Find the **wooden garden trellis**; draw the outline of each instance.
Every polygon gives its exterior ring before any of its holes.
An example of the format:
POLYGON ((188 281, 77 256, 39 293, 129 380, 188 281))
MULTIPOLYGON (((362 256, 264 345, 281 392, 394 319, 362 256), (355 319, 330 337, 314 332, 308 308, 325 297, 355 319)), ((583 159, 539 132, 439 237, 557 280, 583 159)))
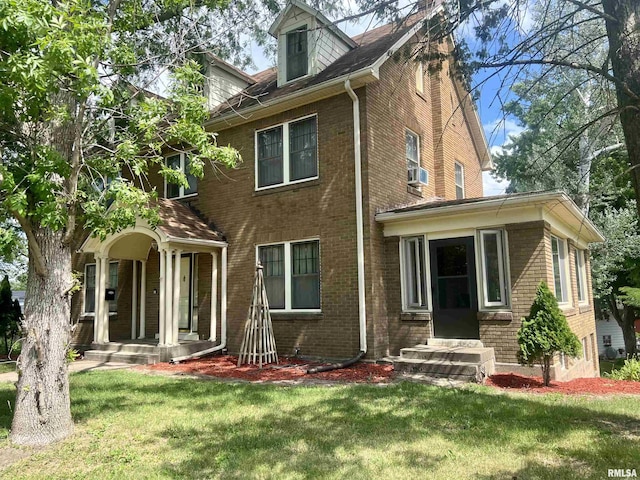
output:
POLYGON ((263 272, 263 267, 259 261, 256 270, 251 305, 249 309, 247 320, 245 326, 245 332, 240 351, 238 362, 238 367, 245 363, 248 364, 258 364, 261 369, 263 364, 274 363, 278 363, 278 359, 272 325, 263 272))

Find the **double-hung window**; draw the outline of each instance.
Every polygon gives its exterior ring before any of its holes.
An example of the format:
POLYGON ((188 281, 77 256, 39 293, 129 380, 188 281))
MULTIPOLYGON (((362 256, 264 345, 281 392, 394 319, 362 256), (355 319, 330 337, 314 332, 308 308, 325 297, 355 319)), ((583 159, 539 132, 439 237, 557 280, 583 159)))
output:
POLYGON ((411 185, 415 185, 419 184, 420 163, 419 152, 419 136, 413 132, 407 129, 405 132, 406 158, 408 175, 408 183, 411 185))
POLYGON ((416 68, 416 91, 420 93, 424 93, 424 66, 423 62, 418 62, 416 68))
POLYGON ((296 310, 309 311, 320 311, 320 273, 319 240, 310 240, 298 242, 286 242, 277 244, 258 246, 258 258, 263 266, 264 279, 270 308, 276 310, 292 311, 296 310))
POLYGON ((189 186, 187 187, 165 181, 165 198, 171 199, 184 197, 196 194, 197 192, 197 178, 189 172, 189 155, 186 153, 176 153, 176 154, 168 156, 165 161, 168 168, 180 171, 185 174, 189 186))
POLYGON ((480 233, 480 240, 482 275, 483 305, 486 307, 499 307, 508 305, 508 290, 506 261, 505 236, 503 230, 482 230, 480 233))
POLYGON ((427 284, 427 269, 425 255, 425 240, 423 236, 409 237, 402 239, 402 252, 401 252, 403 264, 404 308, 408 310, 417 309, 428 309, 427 284))
POLYGON ((551 236, 552 258, 553 271, 555 295, 560 304, 565 304, 569 302, 569 292, 567 278, 567 250, 566 241, 562 240, 555 236, 551 236))
POLYGON ((464 177, 464 168, 462 164, 455 162, 455 181, 456 195, 456 199, 461 199, 465 198, 464 177))
POLYGON ((286 80, 290 81, 308 74, 308 52, 307 29, 307 24, 291 31, 286 34, 286 80))
POLYGON ((256 132, 256 189, 265 188, 310 180, 318 177, 317 142, 317 120, 316 115, 289 122, 256 132))
POLYGON ((586 270, 585 251, 576 249, 574 252, 575 267, 576 273, 576 283, 578 298, 579 303, 585 303, 588 301, 587 296, 586 270))
MULTIPOLYGON (((95 299, 95 291, 97 287, 96 274, 96 264, 86 264, 85 267, 84 304, 84 313, 89 314, 94 314, 96 310, 95 299)), ((107 287, 117 290, 118 284, 118 272, 119 262, 110 262, 107 279, 107 287)), ((109 313, 117 313, 117 296, 116 299, 109 302, 109 313)))

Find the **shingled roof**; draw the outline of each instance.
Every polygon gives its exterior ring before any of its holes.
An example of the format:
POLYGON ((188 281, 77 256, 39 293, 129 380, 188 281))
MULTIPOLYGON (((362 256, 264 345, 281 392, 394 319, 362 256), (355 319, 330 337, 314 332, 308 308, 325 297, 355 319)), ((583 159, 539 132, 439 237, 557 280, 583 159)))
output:
POLYGON ((161 221, 157 228, 170 238, 180 240, 206 240, 224 242, 225 238, 221 233, 213 229, 190 208, 186 205, 178 201, 169 199, 157 199, 158 211, 161 221))
POLYGON ((372 65, 390 50, 394 45, 400 39, 425 16, 424 12, 409 17, 400 22, 388 24, 351 38, 358 46, 345 54, 315 76, 306 77, 279 87, 277 85, 277 68, 269 68, 252 76, 256 83, 228 100, 212 112, 212 117, 218 117, 234 111, 251 107, 320 84, 356 72, 372 65))

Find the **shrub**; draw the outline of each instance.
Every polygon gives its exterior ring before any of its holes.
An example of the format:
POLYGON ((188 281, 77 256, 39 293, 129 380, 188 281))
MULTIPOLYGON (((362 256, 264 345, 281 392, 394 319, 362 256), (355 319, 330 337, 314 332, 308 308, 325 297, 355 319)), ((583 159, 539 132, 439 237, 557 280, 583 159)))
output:
POLYGON ((548 386, 550 382, 550 370, 553 358, 555 354, 563 353, 569 356, 576 357, 580 351, 581 345, 576 335, 570 330, 566 318, 558 306, 557 300, 545 283, 541 282, 536 291, 536 296, 528 316, 522 319, 522 325, 517 335, 518 342, 520 346, 520 363, 531 365, 537 363, 541 365, 544 384, 548 386))
POLYGON ((624 364, 619 368, 611 371, 609 374, 604 374, 609 378, 617 380, 623 380, 640 381, 640 360, 636 358, 625 360, 624 364))

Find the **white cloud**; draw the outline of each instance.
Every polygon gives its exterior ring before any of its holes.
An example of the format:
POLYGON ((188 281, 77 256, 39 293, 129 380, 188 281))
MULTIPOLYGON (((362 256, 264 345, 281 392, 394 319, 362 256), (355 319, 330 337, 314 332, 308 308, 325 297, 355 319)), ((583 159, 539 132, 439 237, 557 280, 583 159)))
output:
POLYGON ((509 181, 505 180, 497 180, 492 176, 490 172, 483 172, 483 190, 485 196, 500 195, 506 193, 506 190, 509 185, 509 181))
POLYGON ((511 137, 516 137, 524 131, 524 127, 520 126, 514 121, 510 119, 500 118, 496 118, 496 119, 483 125, 484 131, 492 150, 497 146, 501 147, 507 143, 511 137))

